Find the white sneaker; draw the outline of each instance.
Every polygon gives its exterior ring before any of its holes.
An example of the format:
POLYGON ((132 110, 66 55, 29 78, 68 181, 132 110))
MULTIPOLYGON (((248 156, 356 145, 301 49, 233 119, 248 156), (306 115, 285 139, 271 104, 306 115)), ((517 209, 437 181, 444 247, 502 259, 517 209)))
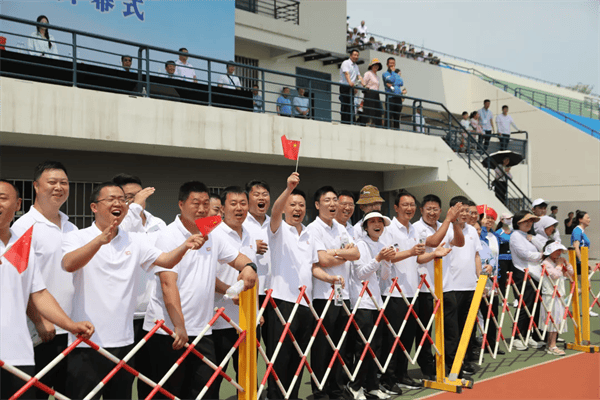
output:
POLYGON ((378 390, 372 390, 367 393, 371 398, 384 399, 389 399, 392 397, 382 391, 377 389, 378 390))
POLYGON ((513 307, 516 308, 518 307, 519 302, 516 298, 513 302, 513 307))
POLYGON ((363 388, 362 387, 358 390, 353 390, 349 384, 346 387, 346 388, 351 395, 353 399, 363 400, 367 400, 366 399, 363 388))
POLYGON ((543 342, 538 342, 534 340, 530 337, 528 340, 528 347, 534 348, 537 349, 541 348, 545 346, 545 343, 543 342))
POLYGON ((599 314, 595 312, 590 310, 589 313, 589 314, 591 317, 595 317, 599 316, 599 314))
POLYGON ((515 339, 514 343, 513 344, 513 348, 519 351, 526 351, 528 348, 523 343, 520 339, 515 339))

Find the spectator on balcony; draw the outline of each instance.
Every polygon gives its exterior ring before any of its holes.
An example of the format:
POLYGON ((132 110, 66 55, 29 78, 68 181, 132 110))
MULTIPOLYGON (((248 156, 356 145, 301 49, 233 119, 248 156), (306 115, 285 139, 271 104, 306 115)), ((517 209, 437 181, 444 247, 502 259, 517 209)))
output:
POLYGON ((407 54, 407 58, 412 59, 416 59, 416 56, 414 47, 411 46, 408 51, 407 54))
POLYGON ((293 104, 293 113, 294 117, 308 119, 310 110, 309 105, 309 98, 305 96, 305 92, 304 88, 298 88, 298 96, 294 97, 292 104, 293 104))
POLYGON ((121 61, 123 70, 127 72, 133 72, 131 71, 132 61, 132 57, 127 55, 123 55, 122 57, 121 55, 121 61))
POLYGON ((510 172, 511 168, 508 164, 510 163, 510 158, 506 157, 502 162, 502 164, 496 167, 495 172, 495 179, 492 183, 494 187, 496 197, 504 204, 506 204, 507 198, 507 192, 508 178, 512 179, 512 175, 510 172))
POLYGON ((364 126, 365 123, 363 113, 364 115, 364 97, 363 92, 355 88, 354 91, 354 106, 355 122, 359 124, 364 126))
MULTIPOLYGON (((179 58, 176 62, 176 70, 175 74, 180 77, 184 80, 197 82, 197 79, 194 68, 191 63, 187 62, 189 56, 179 54, 179 58)), ((187 53, 189 51, 185 48, 180 48, 178 52, 187 53)))
POLYGON ((368 29, 366 25, 365 24, 365 20, 361 21, 361 25, 357 28, 358 33, 360 33, 362 35, 366 35, 368 33, 368 29))
POLYGON ((291 117, 292 113, 291 100, 289 99, 290 91, 289 87, 283 87, 280 97, 277 100, 277 111, 278 115, 287 117, 291 117))
POLYGON ((382 77, 387 95, 387 99, 388 117, 390 120, 389 126, 394 129, 399 129, 403 100, 402 95, 407 93, 406 89, 403 86, 403 80, 401 76, 400 70, 396 70, 396 63, 395 58, 389 57, 386 62, 388 69, 383 75, 382 77))
POLYGON ((360 54, 358 50, 352 50, 350 53, 350 57, 341 64, 340 73, 340 85, 341 119, 342 123, 349 124, 351 121, 351 106, 353 105, 352 96, 352 89, 355 85, 357 79, 364 85, 363 79, 360 74, 357 62, 360 54))
POLYGON ((218 87, 225 87, 225 88, 241 90, 242 86, 239 77, 234 75, 235 70, 235 66, 231 64, 227 64, 227 73, 220 76, 218 83, 218 87))
MULTIPOLYGON (((50 35, 47 27, 43 26, 38 26, 35 32, 33 32, 28 40, 28 44, 29 54, 31 55, 57 59, 58 52, 54 37, 50 35)), ((37 22, 45 24, 49 23, 48 17, 41 15, 37 18, 37 22)))
POLYGON ((379 46, 378 45, 373 36, 371 36, 365 47, 369 49, 374 50, 378 49, 379 46))
POLYGON ((496 123, 498 132, 500 139, 500 150, 506 150, 510 139, 510 130, 511 126, 515 128, 518 132, 519 130, 515 124, 511 116, 508 115, 508 111, 509 107, 506 105, 502 105, 502 114, 496 117, 496 123))
POLYGON ((368 44, 368 40, 365 33, 360 33, 359 36, 360 40, 360 44, 363 46, 366 46, 368 44))
MULTIPOLYGON (((475 132, 472 127, 469 118, 469 114, 466 110, 462 114, 462 118, 460 122, 461 125, 466 131, 471 132, 475 132)), ((460 149, 464 151, 465 149, 466 151, 466 145, 468 134, 464 133, 466 132, 461 132, 461 138, 460 149)))
POLYGON ((479 110, 479 123, 485 135, 480 135, 479 140, 479 145, 483 146, 483 150, 487 151, 490 142, 491 136, 494 132, 493 119, 493 113, 489 108, 491 103, 489 99, 484 100, 484 104, 483 108, 479 110))
POLYGON ((261 95, 259 95, 259 86, 255 83, 252 88, 253 98, 253 106, 254 112, 264 112, 263 105, 264 104, 263 99, 261 95))
POLYGON ((351 32, 347 34, 347 45, 348 47, 353 45, 355 40, 354 36, 355 35, 351 32))
POLYGON ((175 78, 176 64, 174 61, 170 60, 165 63, 166 78, 175 78))
POLYGON ((426 61, 425 60, 424 56, 424 52, 422 51, 421 51, 417 53, 416 56, 417 61, 422 62, 426 61))
POLYGON ((474 111, 470 114, 469 119, 470 117, 471 132, 476 133, 481 138, 482 133, 483 135, 483 130, 480 124, 479 123, 479 113, 478 111, 474 111))
POLYGON ((382 118, 383 110, 379 94, 379 78, 376 72, 382 69, 382 65, 376 57, 371 62, 364 77, 363 84, 367 90, 365 93, 365 101, 364 105, 365 111, 365 115, 368 125, 382 126, 382 118))

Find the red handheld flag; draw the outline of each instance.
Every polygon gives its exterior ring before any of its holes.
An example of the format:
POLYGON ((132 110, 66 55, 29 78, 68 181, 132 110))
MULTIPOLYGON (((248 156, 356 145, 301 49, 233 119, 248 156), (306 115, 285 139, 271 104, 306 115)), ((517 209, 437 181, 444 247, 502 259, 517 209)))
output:
POLYGON ((4 254, 4 258, 10 262, 17 270, 20 275, 27 269, 32 239, 33 225, 16 241, 15 241, 10 249, 4 254))
POLYGON ((297 160, 299 155, 300 141, 288 140, 285 135, 281 135, 283 136, 281 137, 284 156, 285 157, 292 160, 297 160))
POLYGON ((196 225, 200 231, 203 236, 206 236, 215 228, 222 222, 221 218, 218 214, 217 216, 206 217, 195 220, 196 225))

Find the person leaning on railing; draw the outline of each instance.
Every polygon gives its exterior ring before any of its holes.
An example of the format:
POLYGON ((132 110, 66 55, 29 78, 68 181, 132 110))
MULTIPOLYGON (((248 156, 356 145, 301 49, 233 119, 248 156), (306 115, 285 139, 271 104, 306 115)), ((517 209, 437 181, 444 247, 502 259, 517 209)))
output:
POLYGON ((402 101, 403 103, 402 95, 407 93, 406 89, 403 87, 404 83, 399 70, 395 69, 396 63, 394 57, 389 57, 387 60, 387 65, 388 69, 382 76, 386 93, 388 93, 387 101, 388 117, 390 120, 389 125, 394 129, 399 129, 402 107, 402 101))
POLYGON ((371 62, 363 79, 364 85, 367 90, 365 93, 365 102, 364 106, 365 110, 365 114, 367 121, 367 125, 382 126, 382 119, 383 109, 378 91, 379 89, 379 78, 376 72, 382 69, 382 65, 376 57, 371 62))
POLYGON ((340 71, 340 96, 341 108, 340 110, 342 123, 349 124, 351 121, 352 89, 355 85, 357 78, 364 87, 363 77, 360 74, 357 63, 360 52, 355 49, 350 52, 350 57, 341 64, 340 71))
MULTIPOLYGON (((54 42, 54 37, 50 35, 47 27, 42 26, 38 26, 35 31, 30 36, 28 43, 29 54, 31 55, 44 57, 57 59, 58 52, 56 44, 54 42)), ((48 17, 41 15, 37 18, 37 22, 48 24, 49 22, 48 17)))

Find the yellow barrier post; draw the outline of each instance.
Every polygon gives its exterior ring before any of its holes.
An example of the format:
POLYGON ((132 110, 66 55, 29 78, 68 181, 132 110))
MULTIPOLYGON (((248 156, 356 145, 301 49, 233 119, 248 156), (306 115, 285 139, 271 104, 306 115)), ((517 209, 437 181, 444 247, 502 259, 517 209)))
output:
POLYGON ((582 338, 581 333, 581 323, 579 303, 579 297, 578 292, 579 288, 578 281, 578 275, 576 265, 576 255, 574 247, 570 247, 568 251, 570 264, 573 266, 574 272, 573 278, 574 292, 572 300, 572 308, 573 318, 576 325, 574 328, 574 332, 575 344, 565 344, 566 348, 571 348, 570 345, 577 346, 581 345, 582 338))
POLYGON ((241 330, 246 331, 246 339, 240 344, 239 351, 238 374, 239 380, 239 384, 244 388, 244 392, 238 390, 238 400, 256 400, 257 396, 257 363, 256 326, 257 294, 257 285, 251 289, 245 291, 240 294, 239 312, 241 330))
MULTIPOLYGON (((481 299, 483 295, 488 276, 481 274, 479 277, 474 295, 469 310, 468 314, 454 361, 448 379, 451 381, 459 382, 458 377, 465 356, 467 351, 473 329, 476 322, 477 314, 479 310, 481 299)), ((472 387, 473 382, 469 380, 462 380, 468 382, 468 387, 472 387)))
POLYGON ((461 393, 463 385, 462 379, 451 383, 445 376, 444 319, 443 296, 443 270, 441 258, 436 258, 434 262, 434 284, 436 297, 440 300, 440 306, 435 317, 435 336, 436 346, 441 354, 436 354, 436 381, 423 380, 424 387, 458 393, 461 393))
MULTIPOLYGON (((580 324, 579 311, 578 290, 576 286, 575 291, 575 296, 573 304, 573 312, 576 317, 576 323, 582 328, 575 331, 576 343, 565 344, 565 349, 572 349, 584 352, 593 353, 600 351, 599 346, 590 345, 590 326, 589 303, 589 251, 588 247, 581 247, 581 288, 582 292, 581 305, 581 326, 580 324)), ((575 250, 569 249, 570 264, 574 266, 575 274, 575 281, 577 285, 575 254, 575 250)))

